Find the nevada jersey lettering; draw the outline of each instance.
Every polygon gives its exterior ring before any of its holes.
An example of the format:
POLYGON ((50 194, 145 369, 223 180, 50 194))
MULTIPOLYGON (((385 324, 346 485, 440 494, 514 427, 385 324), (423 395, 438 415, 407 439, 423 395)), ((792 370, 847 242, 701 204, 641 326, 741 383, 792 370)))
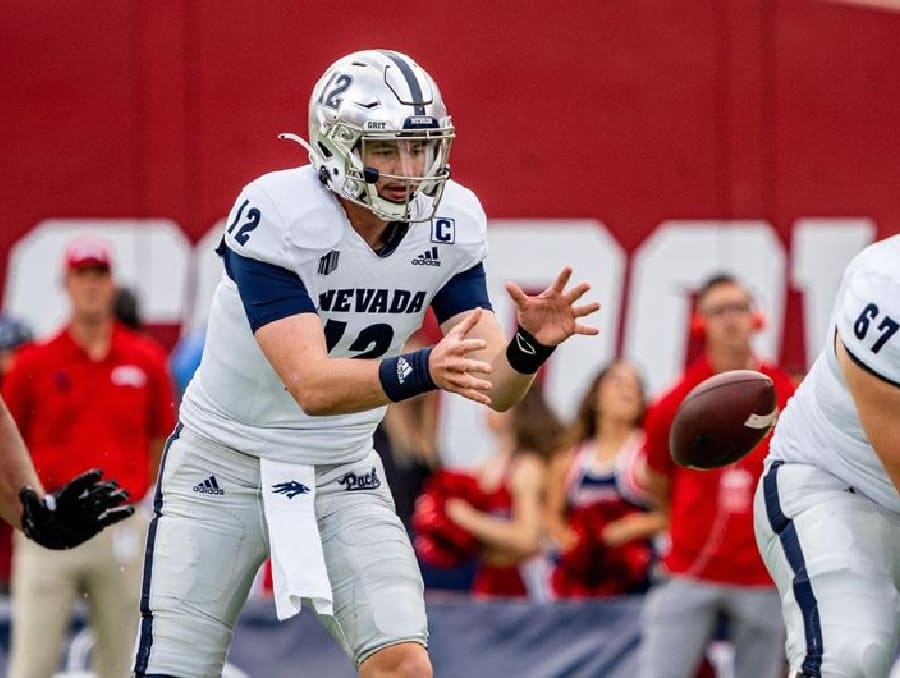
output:
POLYGON ((844 274, 833 312, 825 347, 780 418, 771 445, 771 459, 819 466, 887 509, 900 514, 900 498, 867 438, 859 419, 852 397, 844 381, 835 352, 835 331, 840 338, 850 356, 859 366, 889 383, 900 385, 900 278, 897 263, 900 259, 900 236, 894 236, 869 246, 853 259, 844 274))
MULTIPOLYGON (((410 335, 420 327, 426 310, 433 302, 440 321, 437 295, 454 277, 480 266, 487 252, 485 215, 475 195, 455 182, 448 182, 434 223, 413 224, 391 254, 379 257, 351 226, 335 195, 323 187, 311 166, 269 173, 248 185, 240 195, 226 225, 222 250, 228 267, 229 257, 236 256, 284 269, 298 277, 322 323, 329 354, 336 357, 375 358, 398 355, 410 335), (444 239, 435 243, 436 232, 444 239)), ((384 414, 384 407, 358 413, 312 417, 303 412, 269 364, 255 340, 250 318, 266 319, 267 309, 246 307, 226 269, 214 293, 203 359, 185 394, 181 408, 182 421, 198 433, 217 442, 257 456, 310 464, 351 462, 361 458, 371 449, 371 435, 384 414)), ((484 299, 455 299, 441 306, 446 316, 484 304, 484 299)))

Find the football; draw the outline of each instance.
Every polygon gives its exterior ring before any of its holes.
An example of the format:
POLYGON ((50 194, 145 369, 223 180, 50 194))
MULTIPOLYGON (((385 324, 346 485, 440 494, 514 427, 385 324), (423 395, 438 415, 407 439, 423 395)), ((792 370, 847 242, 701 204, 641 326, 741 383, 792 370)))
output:
POLYGON ((751 451, 771 429, 775 422, 777 411, 775 390, 772 380, 764 374, 750 370, 735 370, 721 373, 707 379, 692 389, 679 406, 670 430, 669 445, 673 460, 681 466, 698 469, 711 469, 733 463, 751 451))

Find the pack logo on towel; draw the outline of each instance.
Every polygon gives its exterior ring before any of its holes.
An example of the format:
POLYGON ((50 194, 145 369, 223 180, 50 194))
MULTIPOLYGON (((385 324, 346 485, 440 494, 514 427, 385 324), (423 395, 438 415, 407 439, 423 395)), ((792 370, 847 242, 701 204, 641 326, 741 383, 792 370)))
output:
POLYGON ((310 493, 310 488, 296 481, 292 480, 286 482, 278 483, 272 486, 274 494, 284 494, 290 499, 298 495, 310 493))
POLYGON ((358 490, 366 490, 379 488, 381 484, 377 474, 377 469, 373 466, 370 472, 362 474, 357 474, 351 471, 346 473, 337 480, 339 484, 344 485, 344 489, 349 491, 358 490))

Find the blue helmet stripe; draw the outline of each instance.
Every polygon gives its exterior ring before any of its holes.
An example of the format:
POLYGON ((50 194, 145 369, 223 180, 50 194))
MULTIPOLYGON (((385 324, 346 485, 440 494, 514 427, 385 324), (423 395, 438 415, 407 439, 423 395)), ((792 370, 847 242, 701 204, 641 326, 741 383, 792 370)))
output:
POLYGON ((414 108, 414 115, 425 115, 425 110, 423 92, 416 76, 409 64, 398 54, 394 52, 386 50, 380 50, 382 54, 389 58, 398 68, 405 79, 409 88, 414 108))

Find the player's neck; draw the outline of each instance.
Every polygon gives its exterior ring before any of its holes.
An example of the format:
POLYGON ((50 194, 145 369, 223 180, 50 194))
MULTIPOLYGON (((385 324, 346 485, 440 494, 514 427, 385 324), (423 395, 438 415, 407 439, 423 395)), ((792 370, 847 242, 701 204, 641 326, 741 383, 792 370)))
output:
POLYGON ((712 348, 708 349, 707 354, 707 358, 714 374, 734 370, 756 369, 758 366, 758 361, 751 351, 749 347, 742 349, 724 349, 716 350, 712 348))
POLYGON ((113 322, 111 317, 97 318, 87 318, 73 317, 69 326, 69 332, 75 344, 85 351, 92 360, 104 360, 110 351, 113 322))
POLYGON ((373 250, 377 250, 382 244, 383 235, 389 223, 382 220, 366 208, 346 200, 340 199, 346 213, 348 220, 353 228, 373 250))

